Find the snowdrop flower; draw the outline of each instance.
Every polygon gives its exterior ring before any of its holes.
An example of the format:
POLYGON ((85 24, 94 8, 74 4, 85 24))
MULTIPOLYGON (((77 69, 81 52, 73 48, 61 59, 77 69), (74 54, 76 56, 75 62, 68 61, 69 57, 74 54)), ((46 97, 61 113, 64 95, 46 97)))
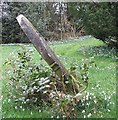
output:
POLYGON ((83 110, 82 113, 85 113, 85 110, 83 110))
POLYGON ((39 114, 41 111, 42 110, 39 110, 39 114))
POLYGON ((29 99, 27 99, 26 102, 29 102, 29 99))
POLYGON ((89 117, 93 114, 90 113, 86 116, 89 117))
POLYGON ((8 99, 8 102, 10 102, 10 99, 8 99))
POLYGON ((94 101, 95 105, 97 102, 95 99, 94 101))
POLYGON ((19 107, 22 108, 22 106, 19 107))
POLYGON ((109 108, 108 111, 109 112, 110 112, 109 108))

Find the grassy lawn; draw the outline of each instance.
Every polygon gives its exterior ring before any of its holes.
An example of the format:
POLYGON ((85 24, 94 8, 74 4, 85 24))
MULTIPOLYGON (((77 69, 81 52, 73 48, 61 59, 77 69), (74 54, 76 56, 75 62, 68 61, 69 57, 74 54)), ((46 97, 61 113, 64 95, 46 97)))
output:
MULTIPOLYGON (((96 114, 90 117, 94 117, 99 118, 99 117, 108 118, 112 118, 116 117, 116 71, 115 67, 116 67, 115 55, 113 54, 114 50, 112 49, 108 50, 104 44, 104 43, 96 39, 92 38, 89 39, 81 40, 75 41, 77 40, 72 40, 68 42, 58 43, 59 42, 50 44, 50 46, 55 52, 66 67, 67 68, 74 64, 80 64, 80 62, 84 56, 82 52, 85 52, 87 58, 93 57, 97 67, 91 67, 89 71, 89 85, 87 89, 87 91, 91 91, 97 96, 101 95, 104 98, 100 98, 101 100, 106 97, 110 101, 109 108, 102 110, 103 115, 101 116, 96 114)), ((8 99, 7 100, 9 89, 8 91, 9 87, 8 82, 9 82, 8 77, 5 71, 7 67, 3 66, 2 67, 2 83, 3 107, 3 116, 6 118, 47 118, 51 117, 51 115, 48 111, 44 110, 42 111, 44 112, 39 111, 35 108, 30 110, 20 107, 16 110, 15 108, 10 108, 10 105, 14 103, 8 99)), ((0 51, 2 51, 2 63, 7 59, 11 52, 17 52, 21 46, 19 45, 0 45, 0 51)), ((31 44, 30 45, 26 45, 24 46, 29 47, 34 50, 34 54, 33 55, 34 61, 38 64, 40 57, 40 56, 31 44)), ((103 104, 108 104, 106 103, 105 103, 103 104)))

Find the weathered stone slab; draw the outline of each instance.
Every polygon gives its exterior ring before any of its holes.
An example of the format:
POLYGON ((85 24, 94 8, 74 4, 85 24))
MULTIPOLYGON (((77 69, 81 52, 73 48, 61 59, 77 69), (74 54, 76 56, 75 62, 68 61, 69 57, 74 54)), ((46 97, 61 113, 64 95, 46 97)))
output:
POLYGON ((19 24, 26 35, 33 44, 34 46, 41 55, 43 58, 53 70, 60 78, 65 77, 65 78, 69 76, 69 74, 65 67, 64 66, 60 61, 58 58, 48 45, 44 38, 35 28, 27 18, 21 14, 22 15, 20 15, 16 18, 19 24))

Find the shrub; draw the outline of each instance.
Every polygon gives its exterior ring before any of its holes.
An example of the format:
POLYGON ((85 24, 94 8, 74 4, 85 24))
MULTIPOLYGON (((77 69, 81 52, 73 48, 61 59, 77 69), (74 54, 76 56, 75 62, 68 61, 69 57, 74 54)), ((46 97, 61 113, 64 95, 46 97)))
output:
POLYGON ((23 48, 20 52, 18 51, 16 55, 13 53, 14 55, 5 62, 5 64, 8 64, 12 66, 13 71, 11 71, 13 75, 11 75, 9 85, 10 83, 11 89, 11 90, 10 94, 11 98, 15 99, 15 101, 22 101, 27 102, 32 104, 32 102, 39 103, 37 102, 41 100, 40 97, 41 97, 39 93, 41 92, 40 87, 40 86, 45 83, 42 83, 48 81, 48 75, 49 77, 51 72, 49 68, 49 67, 42 65, 44 64, 37 65, 32 62, 32 57, 31 55, 32 51, 30 51, 27 49, 23 48))

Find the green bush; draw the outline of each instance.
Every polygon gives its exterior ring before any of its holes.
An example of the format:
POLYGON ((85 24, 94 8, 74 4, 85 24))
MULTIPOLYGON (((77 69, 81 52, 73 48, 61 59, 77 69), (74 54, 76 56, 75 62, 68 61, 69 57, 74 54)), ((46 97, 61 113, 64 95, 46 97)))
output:
POLYGON ((37 65, 32 62, 32 59, 31 52, 33 52, 27 49, 23 48, 23 49, 15 55, 14 55, 5 62, 5 64, 7 64, 11 65, 13 71, 11 71, 12 74, 9 79, 10 79, 10 83, 9 81, 10 87, 12 92, 9 93, 12 100, 13 98, 16 101, 27 102, 31 104, 34 103, 40 103, 41 99, 40 92, 43 92, 43 88, 41 91, 41 86, 46 84, 45 83, 47 80, 48 82, 48 77, 49 77, 51 72, 49 68, 49 67, 44 66, 43 64, 37 65))

